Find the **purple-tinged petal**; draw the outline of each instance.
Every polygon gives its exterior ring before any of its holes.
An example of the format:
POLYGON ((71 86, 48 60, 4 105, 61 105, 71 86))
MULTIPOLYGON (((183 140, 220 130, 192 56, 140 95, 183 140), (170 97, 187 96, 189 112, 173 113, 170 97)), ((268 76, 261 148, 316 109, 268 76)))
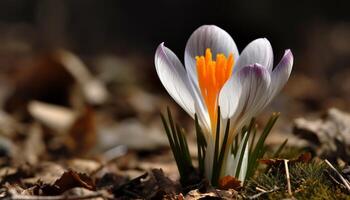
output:
POLYGON ((292 53, 290 49, 286 50, 285 50, 284 56, 282 58, 279 63, 272 72, 270 93, 271 99, 277 95, 284 86, 288 80, 291 73, 294 60, 293 54, 292 53))
POLYGON ((235 72, 237 72, 244 67, 247 66, 257 63, 267 68, 269 70, 267 71, 272 71, 273 65, 273 52, 272 47, 269 41, 265 38, 261 38, 255 40, 248 44, 242 52, 234 68, 235 72))
POLYGON ((158 47, 156 51, 155 58, 155 64, 157 73, 163 85, 173 99, 192 117, 194 117, 195 110, 193 97, 192 96, 190 83, 185 69, 178 58, 171 50, 164 46, 164 43, 161 43, 158 47))
POLYGON ((225 171, 224 175, 226 176, 228 175, 235 176, 238 169, 239 160, 242 159, 241 161, 241 165, 239 174, 238 179, 243 183, 244 183, 245 177, 247 172, 249 156, 249 144, 248 142, 243 150, 243 146, 245 140, 248 135, 248 134, 245 134, 242 140, 240 141, 242 141, 239 145, 236 155, 229 153, 227 155, 225 166, 225 171), (241 159, 241 155, 243 154, 243 156, 241 159))
POLYGON ((242 90, 236 112, 231 119, 236 121, 238 129, 246 123, 253 117, 257 115, 265 106, 268 98, 269 97, 268 92, 271 81, 271 77, 270 73, 267 68, 259 64, 254 64, 242 68, 238 73, 238 77, 240 81, 242 86, 242 90))

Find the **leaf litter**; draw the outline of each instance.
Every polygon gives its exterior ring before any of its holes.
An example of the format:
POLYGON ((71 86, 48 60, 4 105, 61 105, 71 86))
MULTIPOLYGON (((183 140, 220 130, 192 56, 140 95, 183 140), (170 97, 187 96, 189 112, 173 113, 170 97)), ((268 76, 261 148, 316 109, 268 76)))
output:
MULTIPOLYGON (((158 110, 167 105, 174 106, 173 103, 160 96, 156 96, 132 86, 123 86, 124 90, 109 79, 105 79, 99 77, 108 77, 104 71, 105 76, 96 76, 90 71, 89 64, 81 61, 79 57, 65 50, 39 55, 19 62, 29 67, 13 70, 8 87, 14 87, 14 91, 4 98, 5 110, 0 112, 0 197, 4 199, 46 199, 50 200, 73 199, 246 199, 266 198, 277 199, 288 196, 283 165, 284 157, 260 160, 267 165, 259 169, 253 178, 242 184, 233 177, 228 176, 220 180, 218 189, 211 187, 208 180, 198 178, 190 185, 181 185, 175 164, 162 129, 158 110), (78 66, 79 74, 73 66, 78 66)), ((318 156, 331 155, 332 158, 342 158, 345 164, 336 170, 349 182, 349 172, 346 157, 338 154, 343 146, 348 147, 348 139, 342 140, 337 135, 333 141, 337 149, 331 154, 314 145, 310 145, 312 154, 305 153, 296 158, 288 160, 292 192, 295 197, 306 197, 305 193, 313 194, 310 187, 318 188, 325 197, 334 193, 341 199, 346 199, 347 192, 336 173, 323 165, 323 161, 318 156)), ((338 130, 336 134, 341 134, 341 138, 346 138, 347 123, 331 121, 347 118, 336 116, 347 115, 333 110, 316 125, 311 121, 309 126, 296 121, 294 133, 307 130, 314 135, 310 138, 320 137, 329 130, 338 130)), ((193 159, 197 159, 194 134, 188 134, 190 150, 193 159)), ((189 121, 180 113, 173 113, 183 122, 189 121)), ((194 130, 189 124, 184 123, 189 130, 194 130)), ((110 70, 107 65, 100 69, 110 70)), ((134 81, 143 79, 134 77, 134 81)), ((319 139, 321 145, 325 139, 319 139)), ((197 176, 195 173, 188 176, 197 176)))

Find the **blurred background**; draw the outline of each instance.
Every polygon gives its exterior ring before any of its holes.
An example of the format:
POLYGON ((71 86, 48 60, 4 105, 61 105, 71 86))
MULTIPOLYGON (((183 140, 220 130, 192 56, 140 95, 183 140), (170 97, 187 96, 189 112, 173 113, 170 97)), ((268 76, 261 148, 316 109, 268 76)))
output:
MULTIPOLYGON (((81 155, 91 149, 105 150, 120 144, 126 144, 131 148, 147 150, 167 145, 159 118, 159 113, 169 105, 182 123, 191 130, 192 121, 173 101, 162 86, 156 74, 154 64, 154 52, 162 41, 182 59, 186 42, 193 31, 203 24, 214 24, 222 28, 232 35, 240 51, 251 41, 260 37, 267 37, 272 44, 275 56, 274 63, 278 63, 285 50, 290 48, 294 54, 295 62, 290 80, 282 92, 265 112, 266 117, 273 111, 282 111, 282 118, 279 124, 281 132, 290 132, 291 124, 289 119, 321 113, 332 107, 350 111, 350 27, 349 14, 350 2, 346 0, 334 1, 279 1, 275 0, 255 1, 251 0, 241 1, 173 1, 169 0, 141 1, 99 0, 0 0, 0 104, 3 110, 0 121, 3 136, 12 138, 8 143, 27 143, 29 127, 39 124, 45 150, 55 153, 49 156, 59 156, 57 152, 81 155), (54 135, 62 140, 50 140, 54 135), (23 136, 13 136, 14 132, 23 136), (134 139, 144 137, 142 141, 134 139)), ((32 152, 36 159, 44 156, 41 149, 32 152)))
MULTIPOLYGON (((330 2, 326 1, 278 1, 274 0, 258 1, 251 0, 245 1, 162 1, 130 1, 108 0, 99 1, 95 0, 1 0, 0 5, 0 65, 2 70, 12 71, 17 67, 27 67, 17 63, 23 59, 40 54, 46 54, 58 48, 65 48, 79 55, 95 73, 101 72, 102 65, 108 65, 112 68, 125 68, 136 72, 121 77, 115 75, 115 80, 124 83, 123 79, 132 79, 135 84, 155 94, 166 94, 154 72, 153 59, 154 53, 158 43, 165 42, 182 60, 186 42, 191 33, 199 26, 205 24, 215 24, 224 29, 232 35, 240 51, 252 40, 261 37, 267 37, 272 44, 275 55, 275 64, 279 61, 285 49, 291 48, 295 56, 295 64, 292 77, 284 93, 293 97, 287 101, 297 101, 302 103, 298 109, 316 111, 324 107, 335 106, 348 109, 347 103, 350 99, 349 57, 350 51, 350 29, 348 8, 350 4, 347 0, 330 2)), ((296 112, 296 109, 284 108, 291 112, 296 112)))

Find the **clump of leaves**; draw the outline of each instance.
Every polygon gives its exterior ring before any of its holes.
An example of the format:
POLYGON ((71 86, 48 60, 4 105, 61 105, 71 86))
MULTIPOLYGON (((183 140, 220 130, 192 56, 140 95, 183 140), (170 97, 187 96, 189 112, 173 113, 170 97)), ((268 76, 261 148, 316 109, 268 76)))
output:
MULTIPOLYGON (((312 199, 316 200, 321 199, 350 199, 350 197, 337 185, 330 179, 326 172, 327 166, 322 162, 313 161, 309 163, 296 163, 289 166, 291 185, 294 199, 312 199)), ((248 181, 245 190, 245 196, 249 199, 253 199, 254 195, 259 199, 277 199, 290 198, 290 197, 287 191, 287 186, 286 175, 283 163, 278 166, 274 166, 274 168, 267 173, 261 173, 255 178, 248 181), (258 197, 255 195, 261 192, 258 190, 272 191, 258 197)))
MULTIPOLYGON (((257 161, 263 158, 267 150, 267 146, 265 145, 265 141, 271 131, 279 116, 279 113, 273 113, 266 125, 260 134, 257 134, 257 126, 253 117, 248 125, 243 127, 241 131, 235 135, 234 141, 230 147, 228 141, 230 129, 230 119, 227 120, 225 128, 224 126, 223 128, 219 117, 217 119, 217 123, 213 156, 212 172, 211 183, 215 187, 220 186, 219 184, 221 177, 227 146, 234 158, 233 163, 235 161, 234 174, 231 178, 227 177, 235 183, 237 182, 244 182, 244 180, 253 176, 258 167, 259 162, 257 161), (243 158, 245 157, 248 158, 245 164, 243 158), (223 138, 220 146, 220 138, 223 138), (241 176, 241 170, 245 173, 241 176), (232 178, 236 179, 234 182, 232 178)), ((168 107, 166 117, 161 114, 161 118, 177 165, 180 176, 180 181, 183 186, 187 186, 192 184, 196 184, 202 180, 203 180, 205 172, 205 159, 207 151, 207 142, 198 120, 197 115, 195 115, 195 123, 197 140, 198 162, 198 170, 194 168, 188 146, 186 137, 185 130, 178 125, 173 119, 170 109, 168 107)), ((285 140, 274 153, 273 157, 277 157, 281 152, 288 140, 285 140)), ((221 117, 219 106, 217 115, 221 117)))

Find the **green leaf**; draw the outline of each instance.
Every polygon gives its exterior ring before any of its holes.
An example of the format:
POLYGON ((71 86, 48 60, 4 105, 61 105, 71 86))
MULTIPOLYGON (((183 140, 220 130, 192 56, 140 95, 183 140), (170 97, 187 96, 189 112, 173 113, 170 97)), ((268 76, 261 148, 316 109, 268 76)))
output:
POLYGON ((188 174, 189 172, 190 174, 193 167, 192 162, 186 138, 184 129, 180 128, 180 126, 179 125, 175 125, 169 108, 167 108, 167 110, 168 122, 165 117, 161 113, 161 117, 163 124, 164 128, 168 138, 170 146, 174 156, 180 176, 180 182, 187 182, 188 174))
POLYGON ((177 164, 178 169, 180 174, 181 174, 182 170, 181 169, 181 164, 178 158, 179 158, 177 146, 176 147, 173 139, 172 134, 170 130, 167 122, 164 116, 163 115, 162 113, 161 116, 161 117, 165 131, 166 132, 169 143, 174 157, 177 164))
POLYGON ((256 137, 257 129, 257 125, 255 125, 253 129, 253 136, 251 140, 249 152, 249 156, 251 154, 254 146, 256 137))
POLYGON ((218 166, 219 174, 220 176, 220 172, 221 172, 224 159, 226 153, 227 143, 228 138, 230 129, 230 119, 228 119, 226 126, 225 133, 222 146, 220 152, 218 163, 218 166))
POLYGON ((249 156, 248 167, 246 178, 250 178, 252 176, 258 165, 258 164, 257 160, 261 159, 264 155, 266 151, 266 147, 264 147, 264 144, 266 139, 279 116, 279 113, 273 113, 265 127, 257 142, 257 143, 252 151, 249 156))
POLYGON ((206 149, 207 144, 203 134, 203 132, 199 124, 197 115, 195 113, 195 124, 196 132, 197 142, 198 160, 198 164, 200 173, 203 177, 204 173, 204 162, 205 157, 206 149))
POLYGON ((284 148, 288 141, 288 139, 285 139, 284 141, 279 147, 274 154, 273 157, 274 158, 278 157, 284 148))
POLYGON ((218 158, 219 154, 220 138, 220 107, 218 107, 217 118, 216 131, 215 138, 214 155, 212 173, 212 185, 216 186, 218 183, 218 178, 220 173, 218 169, 218 158))
POLYGON ((242 163, 244 155, 245 150, 248 143, 249 135, 250 137, 250 133, 248 130, 245 135, 242 140, 243 140, 243 144, 242 148, 240 152, 237 152, 236 156, 240 156, 239 159, 236 171, 235 177, 238 178, 239 176, 242 165, 242 163))

